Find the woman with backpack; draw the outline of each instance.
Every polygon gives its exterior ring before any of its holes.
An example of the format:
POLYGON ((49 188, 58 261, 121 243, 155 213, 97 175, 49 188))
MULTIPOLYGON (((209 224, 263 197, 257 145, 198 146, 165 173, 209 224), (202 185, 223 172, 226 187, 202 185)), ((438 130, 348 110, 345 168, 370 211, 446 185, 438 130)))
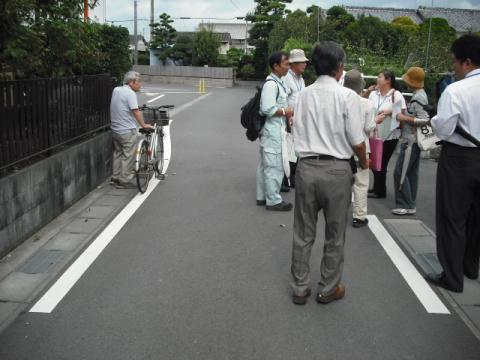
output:
POLYGON ((424 84, 425 74, 423 69, 418 67, 411 67, 402 77, 409 88, 413 90, 413 95, 407 106, 407 111, 398 114, 396 118, 401 123, 400 152, 394 171, 395 200, 396 206, 391 212, 396 215, 412 215, 416 213, 416 199, 418 187, 418 181, 420 158, 420 149, 417 143, 417 128, 425 124, 429 121, 429 117, 425 107, 428 106, 428 98, 424 88, 424 84))
POLYGON ((396 88, 395 74, 389 70, 384 70, 378 76, 376 86, 370 86, 366 94, 375 106, 376 114, 384 117, 383 122, 381 119, 374 132, 375 137, 383 139, 382 166, 380 171, 372 170, 374 177, 374 182, 373 187, 369 192, 368 197, 373 198, 386 198, 386 178, 388 163, 396 147, 400 133, 399 124, 395 116, 407 107, 403 96, 396 88))

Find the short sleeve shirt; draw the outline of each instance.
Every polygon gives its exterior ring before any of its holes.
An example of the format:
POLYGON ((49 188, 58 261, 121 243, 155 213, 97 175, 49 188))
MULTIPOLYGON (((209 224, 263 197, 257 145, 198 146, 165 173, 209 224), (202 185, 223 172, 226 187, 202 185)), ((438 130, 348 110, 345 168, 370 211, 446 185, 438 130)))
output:
POLYGON ((137 124, 132 110, 138 109, 138 103, 136 94, 130 87, 129 85, 125 85, 114 88, 110 105, 111 125, 112 131, 119 134, 126 133, 133 129, 137 129, 137 124))
POLYGON ((301 158, 314 155, 329 155, 341 159, 349 159, 353 154, 352 146, 362 144, 365 140, 363 117, 359 95, 347 88, 340 86, 334 78, 327 76, 320 76, 315 83, 309 86, 299 94, 298 100, 295 109, 295 117, 293 128, 295 150, 301 158))
POLYGON ((406 109, 406 103, 402 94, 398 91, 392 88, 384 97, 378 90, 371 93, 369 98, 374 104, 376 112, 377 113, 381 111, 392 111, 392 116, 385 117, 385 120, 377 128, 377 136, 385 140, 399 137, 399 132, 395 135, 395 130, 399 127, 399 123, 396 119, 397 114, 406 109))

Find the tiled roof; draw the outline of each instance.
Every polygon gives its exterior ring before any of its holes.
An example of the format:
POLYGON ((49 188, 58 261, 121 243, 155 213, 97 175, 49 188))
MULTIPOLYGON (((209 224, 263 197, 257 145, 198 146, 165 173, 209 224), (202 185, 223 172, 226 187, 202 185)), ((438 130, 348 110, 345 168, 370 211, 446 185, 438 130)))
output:
POLYGON ((415 23, 419 24, 432 16, 446 19, 448 22, 456 31, 461 33, 471 31, 476 32, 480 31, 480 10, 465 9, 447 8, 425 7, 421 6, 417 9, 395 8, 360 7, 353 6, 344 6, 345 10, 357 18, 361 15, 369 16, 369 15, 377 17, 384 21, 390 22, 400 16, 409 16, 415 23))
POLYGON ((471 31, 476 32, 480 31, 480 10, 464 9, 443 8, 427 7, 419 7, 418 12, 423 19, 426 19, 432 17, 437 17, 446 19, 450 25, 458 32, 466 32, 471 31))
POLYGON ((393 21, 396 17, 405 16, 410 17, 414 22, 418 24, 422 23, 422 18, 420 17, 415 9, 393 8, 362 7, 349 6, 345 6, 345 10, 356 18, 362 15, 368 16, 372 16, 377 17, 384 21, 389 22, 393 21))
MULTIPOLYGON (((129 45, 134 45, 135 43, 135 36, 133 35, 129 35, 129 45)), ((142 35, 138 34, 137 37, 138 41, 142 41, 146 44, 147 43, 145 39, 142 35)))

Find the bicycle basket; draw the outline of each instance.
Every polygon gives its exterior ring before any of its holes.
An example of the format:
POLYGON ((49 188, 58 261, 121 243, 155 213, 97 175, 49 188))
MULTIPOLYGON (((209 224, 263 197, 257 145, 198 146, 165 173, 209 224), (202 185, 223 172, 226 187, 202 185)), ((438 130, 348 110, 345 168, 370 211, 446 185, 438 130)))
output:
POLYGON ((144 120, 147 124, 151 124, 152 125, 157 124, 157 126, 165 126, 169 125, 169 119, 170 119, 168 110, 162 109, 158 109, 144 108, 142 111, 144 120))

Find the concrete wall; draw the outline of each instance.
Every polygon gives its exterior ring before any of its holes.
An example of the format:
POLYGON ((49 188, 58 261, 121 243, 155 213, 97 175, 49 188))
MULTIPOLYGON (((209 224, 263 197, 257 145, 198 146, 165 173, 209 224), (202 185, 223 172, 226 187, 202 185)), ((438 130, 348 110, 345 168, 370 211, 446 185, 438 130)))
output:
POLYGON ((203 67, 181 66, 167 66, 157 65, 153 66, 139 65, 135 65, 133 69, 141 74, 143 81, 154 81, 175 84, 179 84, 198 85, 200 79, 205 80, 205 86, 217 86, 230 87, 234 86, 235 73, 233 68, 203 67))
POLYGON ((19 171, 0 179, 0 258, 29 237, 78 200, 84 196, 110 176, 112 168, 112 141, 110 132, 104 132, 86 141, 75 145, 19 171))

